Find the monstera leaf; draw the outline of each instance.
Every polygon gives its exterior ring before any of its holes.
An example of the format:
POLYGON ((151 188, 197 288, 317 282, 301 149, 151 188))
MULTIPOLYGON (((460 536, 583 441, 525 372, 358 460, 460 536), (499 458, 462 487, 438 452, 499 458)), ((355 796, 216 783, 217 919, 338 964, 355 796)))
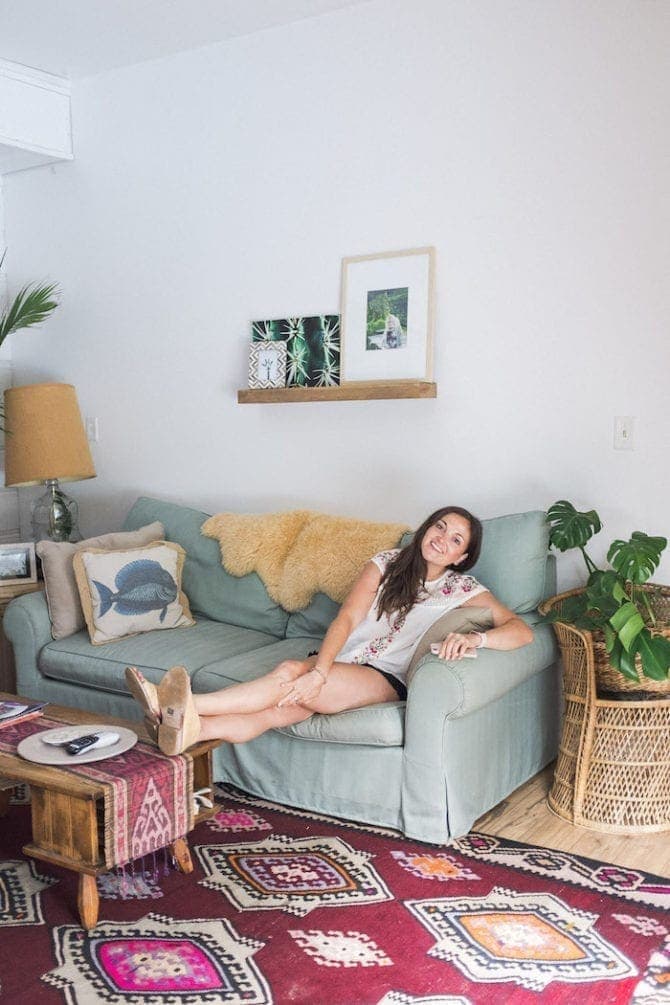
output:
POLYGON ((667 539, 659 536, 653 537, 639 531, 635 531, 628 542, 616 539, 611 545, 607 555, 608 560, 620 577, 637 585, 645 583, 651 576, 660 564, 661 554, 667 545, 667 539))
POLYGON ((583 548, 593 535, 601 530, 601 521, 595 510, 584 512, 578 512, 571 503, 565 500, 560 500, 553 504, 548 511, 547 518, 550 525, 550 544, 562 552, 574 548, 583 548))

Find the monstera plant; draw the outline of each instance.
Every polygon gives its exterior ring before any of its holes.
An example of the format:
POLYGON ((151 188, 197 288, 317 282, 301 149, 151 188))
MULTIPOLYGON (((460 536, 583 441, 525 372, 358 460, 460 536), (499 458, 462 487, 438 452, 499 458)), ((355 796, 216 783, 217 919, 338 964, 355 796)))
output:
POLYGON ((561 604, 546 615, 547 620, 564 622, 585 630, 603 632, 610 664, 630 680, 639 680, 636 664, 637 656, 644 676, 656 681, 668 680, 670 664, 670 640, 657 632, 663 627, 654 608, 654 588, 648 581, 659 565, 662 553, 667 545, 667 538, 634 531, 628 541, 614 540, 607 551, 608 569, 599 569, 587 553, 585 546, 603 527, 595 509, 579 513, 569 501, 559 500, 550 507, 547 516, 550 527, 550 545, 562 552, 576 548, 582 553, 588 575, 587 584, 579 593, 564 598, 561 604))

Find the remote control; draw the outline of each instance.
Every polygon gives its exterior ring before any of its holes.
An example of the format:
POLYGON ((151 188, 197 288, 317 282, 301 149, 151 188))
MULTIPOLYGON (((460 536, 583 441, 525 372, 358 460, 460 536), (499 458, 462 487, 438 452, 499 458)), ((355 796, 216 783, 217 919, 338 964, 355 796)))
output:
POLYGON ((72 755, 77 755, 89 750, 103 748, 117 743, 120 738, 118 733, 110 731, 105 731, 98 733, 89 734, 77 738, 71 741, 65 746, 65 750, 72 755))

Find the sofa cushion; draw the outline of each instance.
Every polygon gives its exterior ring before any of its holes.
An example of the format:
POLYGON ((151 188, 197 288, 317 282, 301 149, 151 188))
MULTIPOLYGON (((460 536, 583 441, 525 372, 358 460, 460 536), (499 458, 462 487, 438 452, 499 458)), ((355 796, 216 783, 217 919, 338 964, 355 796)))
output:
POLYGON ((287 638, 291 637, 312 636, 323 636, 339 611, 340 605, 322 593, 317 593, 307 607, 289 616, 285 634, 287 638))
POLYGON ((544 597, 549 535, 549 528, 544 511, 532 511, 524 513, 513 514, 482 521, 484 530, 481 554, 478 561, 469 572, 489 589, 498 599, 516 613, 526 613, 535 609, 544 597))
POLYGON ((134 529, 152 520, 160 520, 164 525, 166 539, 180 544, 186 552, 183 576, 183 588, 194 612, 199 612, 212 619, 274 635, 279 638, 283 637, 288 618, 287 614, 278 604, 271 600, 260 578, 254 573, 238 578, 231 576, 222 568, 218 543, 201 535, 201 528, 209 514, 180 505, 141 496, 130 510, 124 524, 127 529, 134 529))
POLYGON ((357 744, 367 746, 403 746, 404 739, 405 702, 396 701, 378 704, 333 714, 315 714, 309 719, 300 723, 280 728, 278 732, 308 740, 347 744, 357 744))
POLYGON ((85 631, 61 640, 51 642, 42 649, 39 658, 39 669, 44 676, 84 687, 120 693, 128 693, 124 677, 126 665, 137 666, 150 681, 158 683, 166 670, 175 665, 184 665, 192 675, 215 658, 237 657, 250 652, 258 652, 277 641, 273 636, 237 626, 227 625, 197 616, 195 627, 183 632, 155 632, 128 637, 101 647, 93 647, 85 631))
POLYGON ((185 555, 183 548, 174 542, 161 541, 136 549, 109 550, 93 549, 80 550, 73 558, 74 573, 92 645, 102 645, 134 634, 194 626, 188 601, 181 588, 182 571, 185 555))
POLYGON ((290 659, 305 659, 310 651, 318 649, 322 639, 305 637, 282 640, 273 640, 270 645, 241 653, 212 653, 209 662, 201 667, 192 677, 193 690, 198 693, 209 692, 238 683, 253 680, 267 673, 283 660, 290 659))
POLYGON ((52 638, 59 639, 74 634, 86 626, 73 569, 73 557, 79 551, 86 548, 115 549, 140 547, 163 538, 165 530, 160 522, 154 522, 133 531, 110 533, 75 543, 65 542, 40 541, 36 546, 36 552, 41 560, 50 619, 52 638))

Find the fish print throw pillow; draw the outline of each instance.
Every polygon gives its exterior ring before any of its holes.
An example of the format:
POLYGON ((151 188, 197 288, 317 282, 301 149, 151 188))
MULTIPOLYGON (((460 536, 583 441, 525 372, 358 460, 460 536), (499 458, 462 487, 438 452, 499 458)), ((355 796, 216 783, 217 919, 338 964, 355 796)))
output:
POLYGON ((141 548, 110 551, 101 549, 82 549, 73 557, 73 568, 92 645, 100 645, 132 635, 155 630, 186 627, 194 624, 187 598, 181 589, 181 579, 185 553, 180 546, 171 542, 160 541, 141 548))

